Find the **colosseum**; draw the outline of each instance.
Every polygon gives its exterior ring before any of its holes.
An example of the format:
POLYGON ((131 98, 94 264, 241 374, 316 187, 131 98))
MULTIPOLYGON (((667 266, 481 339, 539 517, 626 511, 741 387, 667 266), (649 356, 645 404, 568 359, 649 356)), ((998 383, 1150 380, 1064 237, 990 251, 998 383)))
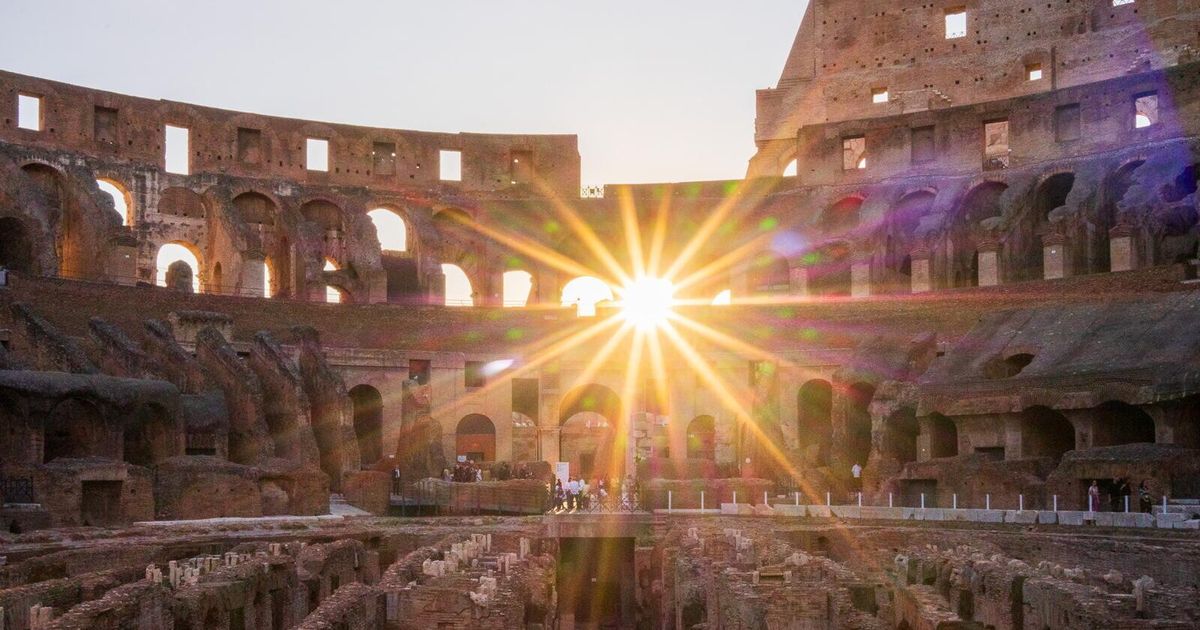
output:
POLYGON ((494 628, 1037 630, 1200 627, 1200 4, 1193 0, 955 0, 945 3, 810 0, 776 86, 756 93, 755 152, 743 180, 582 187, 577 136, 432 133, 290 119, 135 97, 0 70, 0 630, 494 628))

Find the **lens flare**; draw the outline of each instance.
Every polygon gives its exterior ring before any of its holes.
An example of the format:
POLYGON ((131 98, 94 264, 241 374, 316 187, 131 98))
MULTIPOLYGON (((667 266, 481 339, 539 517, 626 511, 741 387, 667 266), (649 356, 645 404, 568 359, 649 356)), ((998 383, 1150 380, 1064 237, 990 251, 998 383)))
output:
POLYGON ((622 299, 621 305, 623 317, 629 322, 641 330, 655 329, 665 323, 671 314, 675 302, 674 295, 675 290, 673 284, 666 279, 647 276, 640 276, 621 291, 622 299))

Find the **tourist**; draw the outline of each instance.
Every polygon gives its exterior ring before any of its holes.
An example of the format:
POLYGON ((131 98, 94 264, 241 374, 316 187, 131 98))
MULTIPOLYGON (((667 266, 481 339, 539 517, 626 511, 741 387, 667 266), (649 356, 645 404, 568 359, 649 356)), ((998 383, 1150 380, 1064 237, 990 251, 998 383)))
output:
POLYGON ((1153 503, 1152 499, 1146 480, 1139 482, 1138 491, 1139 510, 1143 513, 1151 514, 1153 503))
POLYGON ((1128 510, 1131 493, 1131 488, 1128 478, 1122 477, 1117 479, 1116 484, 1116 489, 1113 495, 1112 503, 1114 512, 1123 512, 1128 510))
POLYGON ((447 468, 443 468, 442 475, 442 480, 446 482, 451 482, 453 479, 450 470, 447 468))
POLYGON ((861 491, 862 487, 861 478, 863 468, 859 463, 855 462, 851 468, 852 478, 852 490, 857 491, 861 491))
POLYGON ((1099 511, 1100 501, 1100 489, 1096 480, 1094 480, 1088 490, 1088 511, 1091 512, 1099 511))

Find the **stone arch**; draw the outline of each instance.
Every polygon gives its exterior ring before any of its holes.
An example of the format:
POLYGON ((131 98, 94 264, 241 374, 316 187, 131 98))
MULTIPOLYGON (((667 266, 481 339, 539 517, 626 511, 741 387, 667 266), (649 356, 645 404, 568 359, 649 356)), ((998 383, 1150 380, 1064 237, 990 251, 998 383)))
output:
POLYGON ((832 423, 832 386, 828 380, 814 379, 802 384, 797 393, 798 410, 797 427, 798 445, 806 461, 817 466, 828 465, 833 432, 832 423))
POLYGON ((818 226, 823 233, 831 235, 837 235, 844 234, 853 230, 859 225, 861 218, 860 214, 864 201, 864 197, 857 195, 850 195, 842 198, 830 205, 820 216, 818 226))
POLYGON ((300 215, 307 221, 316 225, 326 232, 344 232, 343 212, 340 206, 324 198, 317 198, 308 201, 300 206, 300 215))
POLYGON ((464 269, 459 265, 443 263, 441 267, 444 278, 444 306, 474 306, 476 294, 473 283, 464 269))
POLYGON ((1162 226, 1158 244, 1155 248, 1155 264, 1168 264, 1185 262, 1200 257, 1200 196, 1196 193, 1200 184, 1200 167, 1196 164, 1191 164, 1182 169, 1161 192, 1160 196, 1167 205, 1159 215, 1162 226))
POLYGON ((1041 280, 1044 276, 1044 246, 1042 234, 1049 224, 1049 215, 1056 209, 1065 205, 1075 183, 1075 174, 1070 172, 1059 172, 1045 177, 1035 189, 1031 212, 1026 215, 1019 225, 1016 233, 1009 236, 1013 241, 1011 250, 1014 276, 1016 280, 1041 280))
POLYGON ((563 286, 561 297, 562 306, 576 308, 578 316, 595 316, 597 306, 606 302, 610 302, 615 299, 612 288, 602 280, 591 276, 582 276, 573 279, 563 286))
POLYGON ((953 457, 958 455, 958 438, 957 425, 950 418, 938 413, 933 413, 928 416, 926 425, 928 437, 929 458, 936 458, 953 457))
POLYGON ((368 384, 360 384, 350 389, 348 393, 353 407, 353 424, 363 467, 369 467, 384 457, 382 436, 383 424, 383 403, 382 396, 378 389, 368 384))
POLYGON ((43 423, 43 464, 61 458, 78 458, 102 455, 105 441, 106 426, 99 408, 90 401, 79 398, 66 398, 55 405, 43 423))
POLYGON ((33 239, 22 220, 15 217, 1 217, 0 222, 0 266, 19 272, 33 272, 36 268, 33 239))
POLYGON ((156 267, 157 271, 156 284, 159 286, 175 288, 192 292, 200 292, 202 285, 200 281, 202 265, 201 253, 195 245, 184 241, 173 241, 161 245, 156 255, 156 267), (176 264, 181 262, 186 268, 181 267, 176 264))
POLYGON ((1117 223, 1120 204, 1125 195, 1134 184, 1134 173, 1145 163, 1145 159, 1138 159, 1126 163, 1115 170, 1105 181, 1102 198, 1094 218, 1095 226, 1095 235, 1093 241, 1095 250, 1094 263, 1092 269, 1095 272, 1111 271, 1109 232, 1117 223))
POLYGON ((491 419, 482 414, 474 413, 463 417, 459 422, 456 428, 456 455, 465 456, 476 463, 496 461, 496 431, 495 426, 491 419))
POLYGON ((982 221, 1002 216, 1001 198, 1009 188, 1005 183, 997 181, 984 181, 974 187, 963 197, 963 201, 956 210, 949 232, 949 259, 947 267, 945 285, 951 288, 972 287, 978 285, 979 279, 978 261, 979 257, 978 246, 975 235, 980 229, 982 221))
POLYGON ((688 424, 686 435, 687 447, 687 459, 693 459, 716 460, 716 434, 715 419, 710 415, 699 415, 688 424))
POLYGON ((67 277, 85 277, 96 264, 95 260, 90 259, 87 235, 88 227, 80 216, 72 200, 68 198, 65 175, 58 169, 47 164, 35 162, 22 165, 21 169, 31 181, 36 194, 48 213, 52 224, 56 226, 55 249, 58 261, 58 274, 67 277))
POLYGON ((508 270, 502 276, 502 306, 507 307, 527 307, 534 292, 534 277, 530 272, 523 270, 508 270))
POLYGON ((159 214, 192 219, 204 219, 208 215, 206 203, 201 195, 189 189, 181 187, 171 187, 161 191, 156 209, 159 214))
POLYGON ((122 225, 131 226, 135 224, 136 214, 132 196, 128 189, 123 183, 116 179, 108 177, 98 177, 96 180, 99 190, 112 198, 114 210, 118 216, 122 225))
POLYGON ((1023 457, 1049 457, 1057 461, 1067 452, 1075 449, 1076 439, 1074 427, 1068 419, 1059 412, 1044 406, 1033 406, 1024 411, 1019 415, 1023 457))
POLYGON ((787 293, 790 289, 790 273, 788 261, 785 257, 771 250, 764 250, 756 255, 749 262, 747 285, 753 294, 764 294, 787 293))
POLYGON ((886 221, 885 237, 882 267, 894 275, 902 277, 903 281, 896 282, 894 287, 897 292, 908 292, 911 288, 912 262, 911 253, 917 244, 917 232, 921 218, 930 213, 936 198, 936 191, 926 190, 919 190, 907 194, 890 208, 886 221))
POLYGON ((1092 435, 1091 445, 1095 447, 1112 446, 1137 443, 1156 443, 1155 420, 1141 408, 1119 401, 1108 401, 1097 407, 1093 412, 1092 435))
POLYGON ((559 415, 560 431, 560 461, 569 462, 572 475, 589 477, 602 476, 608 478, 620 476, 624 466, 624 455, 616 449, 617 428, 622 422, 623 406, 619 396, 609 388, 595 383, 577 387, 567 392, 560 403, 559 415))
POLYGON ((860 382, 849 385, 845 390, 845 422, 846 436, 845 451, 848 464, 854 464, 865 465, 870 455, 871 447, 871 431, 872 425, 869 407, 875 393, 875 387, 867 383, 860 382))
POLYGON ((807 271, 808 293, 815 296, 845 296, 851 294, 851 251, 849 243, 840 240, 826 244, 805 256, 808 263, 807 271))
POLYGON ((274 227, 277 221, 278 207, 273 200, 264 194, 253 191, 248 191, 237 195, 232 200, 232 205, 238 216, 245 223, 253 226, 274 227))
POLYGON ((159 463, 176 454, 175 441, 175 424, 166 410, 158 404, 147 403, 139 406, 124 428, 123 435, 123 458, 126 463, 141 466, 151 466, 159 463))
POLYGON ((918 460, 919 427, 914 409, 910 407, 900 407, 885 418, 883 438, 880 445, 882 454, 894 458, 898 464, 902 465, 918 460))
POLYGON ((404 213, 389 205, 379 205, 368 211, 367 215, 373 226, 382 251, 393 252, 409 252, 409 236, 411 231, 408 220, 404 213))

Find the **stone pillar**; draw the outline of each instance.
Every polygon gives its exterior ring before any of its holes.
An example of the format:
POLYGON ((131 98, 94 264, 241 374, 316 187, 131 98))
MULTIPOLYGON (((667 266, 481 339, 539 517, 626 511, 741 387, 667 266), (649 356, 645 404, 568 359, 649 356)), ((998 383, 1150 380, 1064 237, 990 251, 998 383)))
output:
POLYGON ((871 267, 869 260, 853 262, 851 266, 851 297, 856 298, 862 298, 869 297, 871 293, 870 279, 871 267))
POLYGON ((1110 271, 1114 272, 1134 270, 1137 266, 1133 237, 1133 230, 1131 226, 1125 225, 1118 225, 1109 230, 1110 271))
POLYGON ((1000 246, 998 242, 989 241, 979 243, 978 254, 978 286, 984 287, 989 286, 996 286, 1000 284, 1000 269, 999 252, 1000 246))
POLYGON ((808 295, 808 269, 803 266, 794 266, 789 268, 790 290, 791 295, 804 297, 808 295))
POLYGON ((932 290, 932 286, 930 252, 923 247, 912 252, 911 257, 911 292, 915 294, 920 293, 928 292, 932 290))
POLYGON ((486 285, 480 293, 481 299, 476 302, 478 306, 504 307, 504 269, 488 269, 485 273, 486 281, 486 285))
POLYGON ((108 265, 109 277, 118 284, 131 286, 137 283, 137 261, 138 247, 135 240, 126 241, 122 239, 112 248, 108 265))
POLYGON ((1068 261, 1066 240, 1063 235, 1055 233, 1043 235, 1043 277, 1048 280, 1065 278, 1068 274, 1068 261))
POLYGON ((265 278, 265 261, 262 257, 248 255, 243 262, 240 283, 240 294, 248 296, 262 297, 266 295, 265 278))

